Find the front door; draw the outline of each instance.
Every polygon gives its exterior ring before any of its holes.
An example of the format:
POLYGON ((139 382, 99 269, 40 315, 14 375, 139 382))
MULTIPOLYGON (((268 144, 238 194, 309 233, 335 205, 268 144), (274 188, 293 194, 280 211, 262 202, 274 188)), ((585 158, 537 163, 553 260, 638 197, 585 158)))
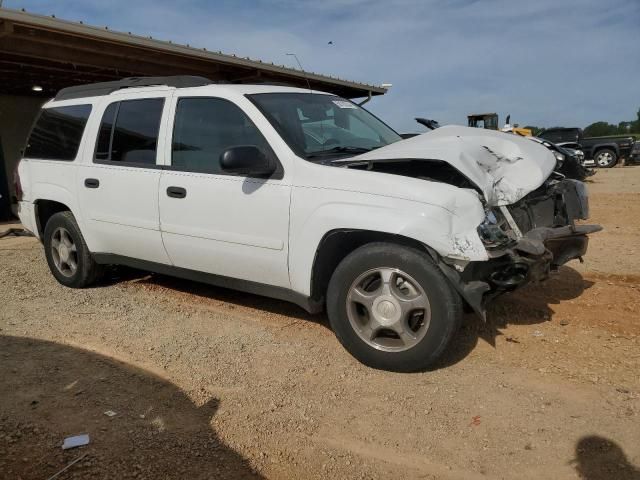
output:
POLYGON ((284 178, 282 168, 270 178, 258 178, 226 174, 220 167, 220 155, 226 148, 241 145, 255 145, 268 155, 274 155, 268 143, 253 122, 237 104, 223 98, 177 96, 174 100, 175 112, 172 141, 167 147, 171 164, 163 170, 159 187, 160 226, 165 247, 173 264, 179 267, 276 286, 286 287, 290 286, 287 265, 290 186, 284 178))

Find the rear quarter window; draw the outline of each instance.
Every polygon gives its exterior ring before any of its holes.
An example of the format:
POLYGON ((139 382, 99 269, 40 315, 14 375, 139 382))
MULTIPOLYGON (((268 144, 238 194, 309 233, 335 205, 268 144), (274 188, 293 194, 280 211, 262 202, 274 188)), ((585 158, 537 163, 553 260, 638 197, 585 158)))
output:
POLYGON ((110 163, 115 162, 132 166, 147 166, 156 164, 157 144, 164 103, 164 98, 147 98, 143 99, 125 100, 110 104, 104 112, 97 140, 94 162, 101 163, 110 163))
POLYGON ((91 105, 72 105, 74 106, 55 107, 42 109, 29 137, 25 151, 25 158, 71 161, 76 158, 84 130, 91 111, 91 105))

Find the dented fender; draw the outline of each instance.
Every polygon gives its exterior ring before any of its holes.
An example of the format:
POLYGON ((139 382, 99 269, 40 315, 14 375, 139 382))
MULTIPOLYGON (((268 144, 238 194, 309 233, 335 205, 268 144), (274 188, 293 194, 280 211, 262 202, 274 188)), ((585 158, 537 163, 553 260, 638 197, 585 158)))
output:
POLYGON ((479 261, 486 260, 487 254, 475 228, 486 215, 477 196, 446 185, 449 190, 459 190, 456 209, 452 201, 447 207, 401 199, 394 199, 384 196, 325 189, 320 190, 294 187, 290 226, 290 265, 296 265, 289 271, 292 288, 303 294, 310 294, 311 278, 315 254, 323 238, 330 232, 337 229, 362 230, 398 235, 413 239, 432 248, 440 256, 462 258, 479 261))

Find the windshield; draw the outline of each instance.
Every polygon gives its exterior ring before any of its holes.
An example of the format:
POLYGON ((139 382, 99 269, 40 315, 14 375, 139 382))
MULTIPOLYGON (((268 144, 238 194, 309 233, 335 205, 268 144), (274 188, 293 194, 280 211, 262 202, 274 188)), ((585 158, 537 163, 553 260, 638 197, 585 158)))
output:
POLYGON ((402 139, 398 134, 370 113, 348 100, 333 95, 308 93, 267 93, 248 95, 249 99, 253 101, 296 154, 311 160, 322 160, 327 158, 361 153, 393 143, 402 139))

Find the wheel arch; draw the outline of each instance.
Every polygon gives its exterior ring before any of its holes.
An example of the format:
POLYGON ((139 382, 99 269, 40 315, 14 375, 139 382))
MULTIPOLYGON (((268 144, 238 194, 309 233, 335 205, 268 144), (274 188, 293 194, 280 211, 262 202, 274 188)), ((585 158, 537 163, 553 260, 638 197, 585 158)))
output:
POLYGON ((617 155, 619 155, 619 150, 620 146, 615 143, 605 143, 603 144, 598 144, 593 146, 592 149, 592 155, 594 156, 596 155, 598 151, 605 149, 609 149, 613 150, 616 154, 617 155))
POLYGON ((71 211, 78 222, 80 222, 78 215, 78 206, 72 191, 60 184, 46 181, 34 181, 31 188, 31 196, 35 209, 36 224, 39 234, 43 233, 47 220, 54 214, 60 211, 71 211))
POLYGON ((55 200, 43 199, 34 200, 36 225, 37 227, 39 237, 42 242, 45 227, 50 218, 57 213, 65 211, 69 211, 73 213, 70 207, 66 204, 55 200))
POLYGON ((323 236, 316 249, 311 272, 311 283, 310 290, 313 301, 318 303, 323 301, 332 275, 338 265, 345 257, 358 248, 369 243, 386 242, 410 247, 427 252, 437 262, 438 255, 435 251, 425 244, 415 239, 398 234, 372 230, 340 228, 329 231, 323 236))

